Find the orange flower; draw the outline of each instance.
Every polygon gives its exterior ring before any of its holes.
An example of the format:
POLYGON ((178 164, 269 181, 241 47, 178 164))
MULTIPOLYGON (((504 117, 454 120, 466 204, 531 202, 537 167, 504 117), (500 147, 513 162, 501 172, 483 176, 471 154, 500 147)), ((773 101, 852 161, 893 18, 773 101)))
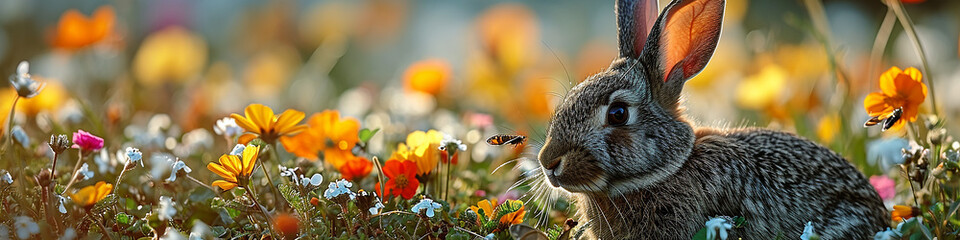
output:
POLYGON ((93 186, 88 186, 81 189, 74 193, 70 196, 73 201, 84 208, 89 208, 98 202, 106 197, 112 191, 113 185, 103 181, 99 181, 93 186))
POLYGON ((477 224, 482 226, 482 223, 480 217, 482 217, 488 221, 494 219, 496 212, 495 210, 498 202, 496 198, 491 198, 493 199, 479 201, 476 206, 470 206, 470 208, 474 213, 478 214, 477 224), (481 210, 483 210, 482 216, 479 216, 481 210))
POLYGON ((307 122, 308 129, 292 137, 281 137, 280 140, 288 151, 300 157, 314 160, 318 159, 318 153, 322 151, 324 154, 324 160, 334 166, 334 168, 339 169, 349 160, 354 157, 352 151, 359 139, 358 135, 360 126, 359 121, 353 118, 345 118, 341 119, 338 111, 332 110, 327 110, 320 113, 313 114, 307 122))
POLYGON ((891 214, 893 220, 896 221, 901 221, 906 220, 919 214, 919 209, 913 207, 901 205, 895 205, 893 210, 891 214))
POLYGON ((217 180, 212 183, 213 186, 217 186, 224 190, 229 190, 238 186, 245 187, 249 181, 249 178, 254 168, 259 152, 259 147, 251 145, 245 148, 240 156, 225 154, 221 156, 217 162, 212 162, 207 165, 207 168, 211 171, 225 179, 223 180, 217 180))
POLYGON ((427 94, 436 95, 442 91, 451 78, 451 67, 445 61, 437 59, 430 59, 417 62, 411 65, 406 71, 404 75, 405 87, 409 90, 419 91, 427 94))
POLYGON ((290 109, 286 110, 279 115, 275 115, 272 109, 261 104, 251 104, 245 108, 245 117, 238 114, 231 114, 231 117, 236 120, 237 124, 245 129, 248 133, 240 136, 239 141, 242 145, 259 136, 264 141, 269 144, 273 144, 277 138, 289 135, 297 134, 307 128, 307 126, 298 124, 306 115, 302 112, 290 109))
POLYGON ((383 174, 387 176, 389 179, 384 185, 385 194, 380 188, 380 184, 375 185, 375 189, 381 196, 385 196, 388 198, 391 196, 401 196, 405 199, 410 199, 415 195, 419 185, 419 181, 415 177, 417 170, 416 164, 410 161, 402 161, 395 159, 390 159, 383 165, 383 174))
POLYGON ((274 228, 283 236, 283 239, 292 239, 296 237, 299 233, 299 219, 296 217, 289 214, 284 213, 282 214, 278 214, 273 220, 273 224, 274 228))
POLYGON ((53 39, 53 45, 56 47, 71 50, 75 50, 80 49, 98 42, 110 35, 116 17, 114 10, 111 6, 100 6, 93 14, 90 19, 75 9, 70 9, 63 13, 56 27, 53 39))
POLYGON ((370 161, 365 158, 357 156, 350 159, 345 162, 339 169, 342 175, 342 178, 346 179, 349 181, 354 181, 355 178, 362 178, 367 176, 372 170, 373 165, 370 161))
MULTIPOLYGON (((869 94, 864 100, 864 107, 869 116, 873 117, 876 122, 886 119, 892 116, 895 110, 901 109, 902 111, 900 118, 895 120, 896 122, 889 128, 898 129, 904 125, 907 121, 912 122, 917 119, 920 104, 923 103, 927 94, 927 88, 921 80, 922 76, 921 72, 915 68, 908 68, 903 71, 897 67, 892 67, 880 76, 879 83, 880 87, 882 91, 869 94)), ((885 131, 888 126, 884 126, 885 131)))
POLYGON ((519 209, 505 214, 498 220, 502 224, 509 225, 518 224, 522 223, 526 213, 524 207, 523 202, 519 200, 508 200, 500 207, 505 211, 509 211, 519 206, 519 209))

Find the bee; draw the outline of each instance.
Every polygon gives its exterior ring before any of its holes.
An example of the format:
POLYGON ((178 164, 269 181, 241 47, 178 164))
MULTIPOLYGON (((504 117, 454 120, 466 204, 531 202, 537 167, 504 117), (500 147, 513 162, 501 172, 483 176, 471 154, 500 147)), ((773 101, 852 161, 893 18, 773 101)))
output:
POLYGON ((882 130, 884 131, 892 127, 895 123, 901 119, 903 112, 902 107, 896 109, 888 115, 883 117, 879 116, 874 117, 868 120, 864 123, 864 127, 868 127, 882 123, 882 130))
POLYGON ((526 139, 526 136, 520 135, 497 134, 497 135, 492 136, 485 141, 489 144, 497 146, 506 144, 509 145, 511 144, 516 146, 524 143, 526 139))

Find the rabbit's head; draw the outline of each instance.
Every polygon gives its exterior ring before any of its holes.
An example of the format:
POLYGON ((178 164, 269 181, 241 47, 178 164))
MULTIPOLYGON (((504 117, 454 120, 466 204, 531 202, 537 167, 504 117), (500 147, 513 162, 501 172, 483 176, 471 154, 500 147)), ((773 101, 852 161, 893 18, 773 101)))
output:
POLYGON ((682 118, 678 102, 683 83, 704 69, 715 49, 719 38, 725 0, 673 0, 657 18, 657 0, 619 0, 616 6, 619 46, 619 55, 607 70, 590 77, 572 89, 557 109, 548 130, 547 139, 538 157, 545 174, 551 184, 572 192, 623 193, 636 190, 653 184, 676 172, 691 154, 695 138, 692 126, 682 118))

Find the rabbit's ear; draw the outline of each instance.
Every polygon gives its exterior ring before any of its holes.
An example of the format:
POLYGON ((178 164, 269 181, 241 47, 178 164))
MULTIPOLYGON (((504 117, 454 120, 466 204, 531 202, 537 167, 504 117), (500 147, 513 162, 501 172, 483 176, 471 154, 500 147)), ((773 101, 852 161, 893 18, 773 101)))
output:
POLYGON ((655 23, 658 15, 658 0, 617 0, 615 11, 617 16, 619 48, 620 56, 623 57, 638 58, 643 50, 645 42, 655 23))
POLYGON ((676 101, 684 82, 688 80, 704 69, 716 49, 720 35, 725 0, 675 0, 666 7, 649 36, 641 57, 648 69, 648 81, 656 85, 660 85, 659 97, 666 101, 676 101))

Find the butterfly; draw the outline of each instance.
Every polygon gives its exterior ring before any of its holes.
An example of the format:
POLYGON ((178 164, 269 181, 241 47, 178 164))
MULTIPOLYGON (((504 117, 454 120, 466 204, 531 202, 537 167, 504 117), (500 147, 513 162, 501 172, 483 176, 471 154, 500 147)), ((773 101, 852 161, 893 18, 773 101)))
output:
POLYGON ((526 139, 526 136, 520 135, 498 134, 493 136, 492 136, 485 141, 489 144, 495 146, 504 145, 519 145, 524 143, 526 139))

